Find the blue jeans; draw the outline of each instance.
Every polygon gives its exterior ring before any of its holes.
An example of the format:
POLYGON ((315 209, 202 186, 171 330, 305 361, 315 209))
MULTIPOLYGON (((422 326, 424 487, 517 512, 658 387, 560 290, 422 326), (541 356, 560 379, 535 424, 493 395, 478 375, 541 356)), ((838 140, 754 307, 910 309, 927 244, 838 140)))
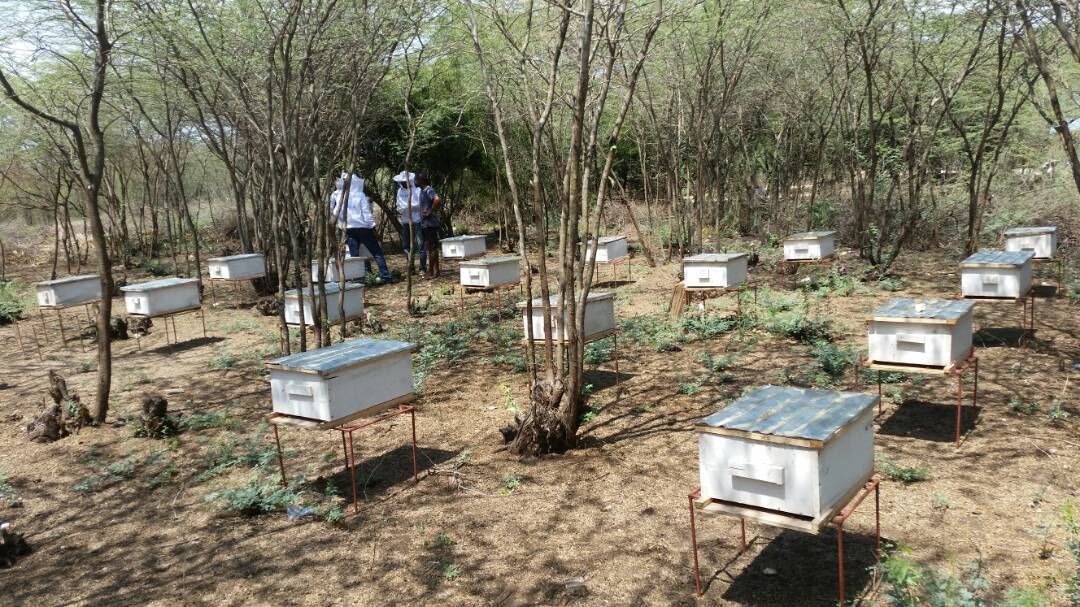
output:
MULTIPOLYGON (((346 241, 351 256, 359 256, 359 248, 362 244, 371 254, 374 258, 378 267, 380 278, 385 282, 389 282, 391 278, 381 246, 375 236, 374 230, 370 228, 347 228, 346 233, 346 241)), ((371 263, 366 261, 365 266, 366 272, 371 273, 371 263)))
MULTIPOLYGON (((419 253, 420 267, 425 270, 427 266, 427 252, 423 238, 421 224, 418 222, 412 224, 413 242, 417 246, 419 253)), ((403 250, 407 256, 411 248, 411 244, 409 238, 410 224, 406 223, 401 225, 401 241, 403 250)), ((410 266, 410 272, 413 267, 410 266)))

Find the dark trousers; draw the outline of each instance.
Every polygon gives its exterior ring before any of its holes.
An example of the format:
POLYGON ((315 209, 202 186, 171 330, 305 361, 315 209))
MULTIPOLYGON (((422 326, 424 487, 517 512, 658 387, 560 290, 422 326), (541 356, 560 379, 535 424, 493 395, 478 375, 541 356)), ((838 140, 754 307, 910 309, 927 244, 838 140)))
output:
MULTIPOLYGON (((348 228, 346 231, 346 242, 349 249, 350 255, 355 257, 359 255, 359 248, 362 244, 373 256, 378 267, 380 278, 384 281, 389 281, 391 276, 386 263, 382 248, 375 236, 375 231, 370 228, 348 228)), ((365 264, 366 272, 371 273, 371 266, 369 261, 365 264)))
POLYGON ((424 266, 426 273, 430 276, 436 276, 440 273, 439 258, 440 254, 439 231, 439 227, 423 227, 423 237, 424 245, 428 252, 427 257, 427 262, 424 266))
MULTIPOLYGON (((403 250, 407 257, 414 243, 418 250, 421 270, 426 270, 427 266, 427 254, 428 248, 423 237, 421 223, 412 223, 412 242, 410 242, 410 224, 406 223, 402 224, 401 229, 401 241, 403 250)), ((414 268, 410 264, 410 271, 414 268)))

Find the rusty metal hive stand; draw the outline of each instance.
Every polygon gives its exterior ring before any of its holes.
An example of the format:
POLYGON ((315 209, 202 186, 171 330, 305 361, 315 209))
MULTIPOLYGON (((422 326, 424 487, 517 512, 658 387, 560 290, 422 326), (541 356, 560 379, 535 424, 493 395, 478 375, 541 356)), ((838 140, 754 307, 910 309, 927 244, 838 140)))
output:
MULTIPOLYGON (((979 363, 973 347, 968 354, 955 363, 941 367, 903 364, 885 363, 866 359, 855 367, 853 389, 860 390, 860 369, 876 370, 878 394, 878 416, 882 414, 881 398, 882 394, 881 372, 901 373, 914 373, 930 375, 953 375, 957 379, 956 402, 956 420, 954 445, 959 446, 961 438, 963 395, 963 375, 969 368, 973 370, 973 387, 971 405, 977 416, 979 409, 977 404, 979 363)), ((960 318, 974 307, 974 302, 958 300, 935 300, 926 302, 921 306, 917 306, 916 300, 898 296, 866 318, 867 322, 876 321, 931 321, 954 325, 960 318)))
MULTIPOLYGON (((345 467, 350 479, 354 512, 358 514, 360 510, 356 477, 357 463, 353 433, 360 430, 405 414, 410 416, 414 484, 418 481, 418 475, 415 406, 411 404, 418 397, 414 392, 401 397, 380 403, 344 417, 326 421, 276 413, 269 414, 265 419, 273 427, 282 485, 287 487, 287 482, 279 431, 279 425, 311 430, 334 430, 341 433, 345 467)), ((327 347, 296 354, 266 362, 265 367, 321 374, 332 373, 361 363, 376 356, 405 347, 414 348, 414 344, 387 340, 357 339, 343 342, 327 347)))
MULTIPOLYGON (((769 386, 759 389, 735 401, 720 411, 704 419, 696 425, 699 430, 746 437, 761 441, 811 446, 823 444, 840 434, 879 399, 861 394, 769 386)), ((696 594, 703 594, 697 543, 696 517, 698 512, 738 518, 740 522, 740 555, 747 549, 745 521, 749 520, 765 525, 809 533, 815 535, 830 524, 837 527, 838 583, 839 604, 845 605, 844 524, 858 506, 873 492, 875 499, 875 554, 880 565, 880 478, 871 474, 835 503, 834 507, 816 517, 802 516, 755 506, 702 497, 700 485, 688 493, 691 539, 696 594)))

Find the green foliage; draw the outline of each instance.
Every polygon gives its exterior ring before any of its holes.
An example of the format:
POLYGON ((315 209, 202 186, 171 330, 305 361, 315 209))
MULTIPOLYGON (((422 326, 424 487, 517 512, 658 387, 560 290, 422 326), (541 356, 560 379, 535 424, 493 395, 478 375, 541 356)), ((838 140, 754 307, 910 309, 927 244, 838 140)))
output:
POLYGON ((284 509, 288 506, 297 503, 300 497, 294 484, 283 486, 273 478, 264 478, 260 473, 253 473, 243 485, 218 490, 205 496, 204 501, 221 510, 238 513, 247 516, 254 516, 284 509))
POLYGON ((946 496, 940 493, 934 492, 936 493, 931 494, 931 505, 934 510, 943 511, 948 510, 951 506, 950 502, 946 496))
POLYGON ((680 328, 693 339, 710 339, 726 333, 739 326, 739 319, 732 317, 724 317, 716 315, 707 315, 703 318, 691 316, 682 317, 680 324, 680 328))
POLYGON ((1072 415, 1062 407, 1061 401, 1057 399, 1053 399, 1046 413, 1047 422, 1051 424, 1059 424, 1067 420, 1072 415))
POLYGON ((808 318, 804 314, 796 312, 784 312, 776 315, 765 324, 765 329, 774 335, 791 338, 802 343, 809 344, 822 341, 831 341, 833 338, 830 321, 826 319, 816 319, 808 318))
MULTIPOLYGON (((195 480, 202 481, 211 478, 236 467, 245 467, 261 469, 277 461, 277 453, 275 445, 264 437, 268 425, 264 422, 259 427, 255 434, 250 437, 230 437, 224 441, 210 446, 205 452, 199 467, 200 472, 196 473, 195 480)), ((284 457, 292 456, 291 452, 285 452, 284 457)))
POLYGON ((610 337, 591 342, 586 344, 584 352, 584 362, 588 364, 600 364, 611 360, 615 347, 613 338, 610 337))
POLYGON ((876 456, 877 469, 889 479, 909 483, 924 481, 930 478, 929 468, 924 466, 904 466, 900 465, 883 455, 876 456))
POLYGON ((523 477, 516 473, 508 473, 501 476, 502 486, 501 492, 503 495, 507 495, 511 494, 520 488, 524 481, 523 477))
POLYGON ((101 460, 95 450, 88 451, 83 462, 98 471, 76 483, 73 488, 78 493, 93 493, 120 482, 134 479, 139 476, 143 477, 148 488, 153 489, 170 481, 177 473, 176 466, 165 449, 159 449, 152 452, 142 460, 132 454, 119 460, 107 463, 101 460))
POLYGON ((830 271, 824 274, 815 273, 800 282, 800 289, 822 295, 833 294, 842 297, 849 296, 857 292, 868 293, 869 291, 860 281, 846 273, 842 272, 838 265, 834 263, 830 271))
POLYGON ((496 364, 503 366, 507 366, 515 373, 523 373, 526 369, 526 365, 524 357, 519 354, 497 354, 491 357, 491 361, 496 364))
POLYGON ((1013 412, 1023 415, 1030 415, 1036 413, 1041 409, 1038 403, 1033 401, 1025 401, 1015 397, 1014 397, 1009 400, 1008 405, 1013 412))
POLYGON ((516 416, 520 415, 522 412, 518 403, 510 388, 505 384, 500 384, 500 390, 504 399, 504 406, 506 410, 516 416))
POLYGON ((443 531, 436 534, 433 539, 424 543, 424 547, 428 549, 444 549, 450 547, 455 543, 451 536, 447 532, 443 531))
POLYGON ((1066 546, 1072 556, 1074 567, 1073 572, 1066 584, 1066 594, 1072 606, 1080 606, 1080 508, 1074 498, 1068 498, 1059 510, 1060 517, 1065 526, 1066 532, 1066 546))
POLYGON ((655 352, 671 352, 680 350, 680 342, 685 339, 662 315, 644 315, 626 319, 621 319, 617 322, 627 342, 639 347, 646 347, 655 352))
POLYGON ((731 366, 735 360, 735 356, 731 355, 715 356, 715 357, 708 352, 702 352, 698 358, 698 362, 704 366, 709 372, 714 373, 722 372, 731 366))
POLYGON ((4 281, 0 283, 0 326, 13 323, 25 317, 27 312, 30 308, 32 299, 12 281, 4 281))
POLYGON ((456 563, 446 563, 443 569, 443 573, 445 580, 452 581, 456 579, 460 576, 460 569, 456 563))
POLYGON ((216 428, 233 429, 237 428, 240 424, 238 420, 222 413, 212 412, 198 412, 182 416, 177 420, 177 424, 180 429, 186 431, 197 431, 216 428))
POLYGON ((859 350, 854 347, 841 347, 826 341, 818 341, 813 343, 811 354, 815 359, 821 370, 827 374, 831 380, 835 381, 843 377, 851 366, 858 360, 859 350))
POLYGON ((878 280, 877 287, 883 291, 895 292, 903 290, 903 281, 897 278, 888 277, 884 277, 878 280))
POLYGON ((225 370, 233 368, 238 363, 238 358, 227 350, 227 349, 223 347, 218 349, 216 355, 209 361, 208 365, 211 369, 220 370, 225 370))
POLYGON ((142 264, 142 269, 151 276, 158 277, 170 276, 174 273, 172 269, 159 260, 151 258, 144 258, 142 264))
POLYGON ((680 382, 678 386, 678 393, 686 395, 694 395, 701 391, 703 383, 702 377, 697 379, 680 382))
POLYGON ((1027 588, 1011 588, 1004 592, 1005 602, 995 603, 989 598, 995 594, 991 586, 985 562, 977 560, 967 564, 957 572, 939 571, 925 568, 909 557, 910 549, 902 546, 891 553, 881 564, 883 579, 886 585, 883 594, 888 604, 897 607, 992 607, 1033 607, 1049 604, 1049 598, 1043 591, 1027 588))
POLYGON ((166 416, 159 425, 155 425, 148 426, 142 417, 135 417, 131 423, 133 436, 137 438, 143 438, 162 439, 176 436, 178 429, 176 419, 170 416, 166 416))
MULTIPOLYGON (((244 333, 258 333, 261 329, 261 325, 257 320, 250 318, 242 318, 236 320, 227 322, 221 325, 221 330, 227 334, 244 333)), ((273 337, 276 339, 276 335, 273 337)))
POLYGON ((6 473, 0 469, 0 499, 9 502, 16 501, 16 493, 14 488, 10 483, 6 473))

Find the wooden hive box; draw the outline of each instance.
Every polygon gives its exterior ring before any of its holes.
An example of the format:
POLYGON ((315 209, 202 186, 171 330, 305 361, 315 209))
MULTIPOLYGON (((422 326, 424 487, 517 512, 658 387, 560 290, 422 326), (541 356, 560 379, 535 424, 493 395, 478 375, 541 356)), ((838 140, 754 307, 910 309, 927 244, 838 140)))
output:
POLYGON ((201 304, 201 296, 197 279, 173 277, 124 286, 120 289, 124 294, 127 314, 138 316, 153 317, 199 308, 201 304))
POLYGON ((587 262, 592 259, 595 251, 596 262, 603 263, 617 261, 629 256, 628 241, 625 236, 603 236, 582 245, 586 247, 586 253, 585 258, 587 262))
POLYGON ((784 387, 767 386, 756 389, 696 424, 695 428, 699 433, 699 468, 702 498, 813 519, 825 517, 842 507, 873 475, 874 461, 873 409, 880 397, 870 394, 784 387))
MULTIPOLYGON (((366 263, 371 262, 372 258, 368 256, 361 255, 356 257, 345 257, 343 261, 343 266, 345 270, 344 275, 346 281, 355 281, 363 279, 366 273, 366 263)), ((337 271, 338 264, 335 258, 328 259, 325 274, 326 281, 330 283, 335 283, 340 282, 340 277, 337 271)), ((311 267, 311 283, 318 283, 318 260, 313 260, 311 267)))
POLYGON ((874 363, 892 364, 947 368, 966 359, 972 348, 973 312, 975 302, 958 300, 918 300, 902 297, 894 299, 868 317, 869 360, 874 363))
POLYGON ((962 295, 966 297, 1005 298, 1016 299, 1026 295, 1031 288, 1034 251, 980 251, 963 260, 960 264, 962 295))
MULTIPOLYGON (((614 294, 606 292, 590 292, 586 301, 585 318, 585 342, 612 331, 615 327, 614 310, 614 294)), ((531 323, 534 341, 543 341, 547 334, 545 329, 543 303, 541 298, 532 299, 532 316, 528 316, 527 302, 518 302, 517 307, 522 310, 525 335, 527 340, 530 323, 531 323)), ((568 340, 567 324, 572 320, 568 318, 568 310, 562 306, 558 294, 550 297, 553 327, 552 336, 557 343, 568 340)))
POLYGON ((36 288, 37 303, 40 308, 62 308, 100 301, 101 297, 101 286, 100 277, 95 274, 71 276, 37 283, 36 288))
MULTIPOLYGON (((286 323, 292 325, 301 325, 301 313, 300 296, 301 290, 303 295, 303 323, 310 327, 314 321, 313 307, 320 291, 320 286, 316 284, 311 287, 290 290, 285 292, 284 302, 286 323)), ((351 320, 362 317, 364 302, 364 285, 355 283, 348 283, 345 287, 344 303, 346 320, 351 320)), ((338 283, 325 283, 325 290, 327 301, 327 313, 326 322, 333 324, 341 322, 338 300, 341 289, 338 283)))
POLYGON ((732 288, 740 286, 746 281, 749 255, 745 253, 725 253, 721 254, 701 254, 683 258, 683 286, 688 289, 699 288, 732 288))
POLYGON ((480 256, 486 251, 486 237, 482 235, 461 235, 442 239, 440 242, 442 257, 450 259, 465 259, 480 256))
POLYGON ((1043 226, 1041 227, 1021 227, 1008 229, 1004 232, 1005 246, 1006 251, 1033 251, 1036 259, 1051 259, 1055 257, 1058 244, 1058 232, 1056 227, 1043 226))
POLYGON ((261 253, 251 253, 212 258, 208 259, 208 273, 211 279, 220 280, 247 280, 266 276, 265 256, 261 253))
POLYGON ((270 374, 272 402, 275 413, 322 421, 339 420, 410 396, 413 390, 411 352, 417 348, 415 344, 390 340, 354 339, 330 346, 269 361, 265 365, 270 374))
POLYGON ((813 231, 792 234, 785 238, 783 245, 785 261, 803 261, 824 259, 832 256, 835 250, 835 231, 813 231))
POLYGON ((460 262, 460 285, 466 287, 488 288, 509 285, 517 285, 520 281, 520 256, 499 256, 460 262))

